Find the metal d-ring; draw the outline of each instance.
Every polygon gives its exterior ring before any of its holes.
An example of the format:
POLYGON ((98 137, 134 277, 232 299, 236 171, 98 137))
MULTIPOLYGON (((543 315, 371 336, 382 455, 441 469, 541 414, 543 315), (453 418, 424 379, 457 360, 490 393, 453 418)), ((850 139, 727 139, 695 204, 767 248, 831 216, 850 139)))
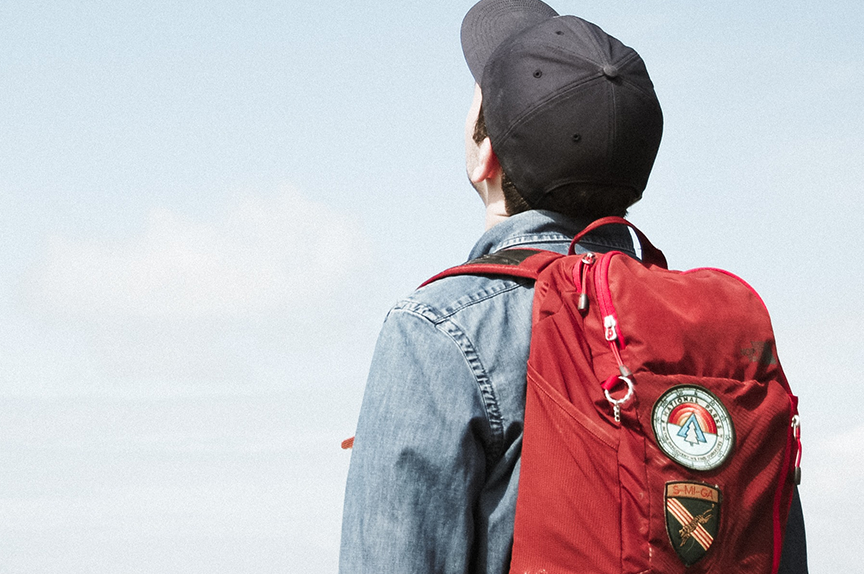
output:
POLYGON ((627 386, 627 391, 624 397, 617 399, 612 398, 608 390, 604 389, 604 392, 607 399, 613 407, 615 422, 620 424, 620 408, 631 399, 634 393, 634 386, 632 381, 630 378, 623 376, 619 376, 618 379, 623 381, 627 386))

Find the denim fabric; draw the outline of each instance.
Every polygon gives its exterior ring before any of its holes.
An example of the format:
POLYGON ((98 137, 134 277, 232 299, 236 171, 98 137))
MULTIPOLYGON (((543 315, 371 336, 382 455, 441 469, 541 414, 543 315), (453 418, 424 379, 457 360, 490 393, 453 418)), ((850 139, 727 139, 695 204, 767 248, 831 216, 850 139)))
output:
MULTIPOLYGON (((341 574, 381 573, 498 574, 508 573, 513 534, 525 397, 526 363, 529 349, 533 289, 531 281, 477 276, 455 276, 436 281, 400 301, 386 317, 374 354, 358 424, 346 490, 340 559, 341 574)), ((471 251, 469 260, 508 247, 531 247, 565 253, 572 239, 589 221, 573 221, 551 212, 531 211, 511 217, 486 232, 471 251)), ((577 249, 601 252, 616 249, 634 254, 630 233, 622 226, 609 226, 592 233, 577 249)))

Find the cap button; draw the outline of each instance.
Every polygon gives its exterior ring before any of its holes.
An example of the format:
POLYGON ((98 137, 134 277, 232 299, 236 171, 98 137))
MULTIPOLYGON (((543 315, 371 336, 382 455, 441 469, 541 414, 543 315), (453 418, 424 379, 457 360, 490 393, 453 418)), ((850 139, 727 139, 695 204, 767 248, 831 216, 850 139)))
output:
POLYGON ((607 64, 603 66, 602 71, 605 76, 611 79, 613 79, 617 77, 619 73, 618 69, 615 65, 607 64))

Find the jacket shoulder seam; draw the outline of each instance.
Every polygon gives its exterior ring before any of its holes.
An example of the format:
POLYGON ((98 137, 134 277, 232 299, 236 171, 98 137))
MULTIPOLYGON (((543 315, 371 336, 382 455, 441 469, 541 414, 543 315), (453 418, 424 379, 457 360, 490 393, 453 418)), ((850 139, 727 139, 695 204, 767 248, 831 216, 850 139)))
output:
POLYGON ((504 441, 504 424, 498 397, 479 354, 467 333, 452 320, 453 313, 443 316, 438 315, 433 308, 418 302, 414 302, 409 306, 398 305, 391 312, 398 311, 410 314, 427 321, 432 326, 453 342, 459 350, 465 362, 475 381, 490 429, 491 443, 486 453, 487 462, 493 461, 500 455, 504 441))

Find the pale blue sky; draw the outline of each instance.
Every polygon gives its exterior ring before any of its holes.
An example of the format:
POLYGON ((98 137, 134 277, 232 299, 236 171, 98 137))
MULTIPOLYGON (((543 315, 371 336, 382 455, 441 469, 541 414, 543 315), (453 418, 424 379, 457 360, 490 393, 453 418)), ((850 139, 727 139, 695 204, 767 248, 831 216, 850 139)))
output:
MULTIPOLYGON (((62 1, 3 2, 0 11, 0 296, 0 573, 167 572, 335 572, 342 493, 349 455, 337 449, 340 440, 352 434, 377 328, 393 301, 439 269, 462 261, 482 230, 483 212, 464 175, 462 129, 473 86, 459 47, 459 24, 470 2, 62 1)), ((740 274, 760 291, 772 312, 782 364, 801 399, 805 443, 803 492, 813 573, 856 570, 858 562, 847 541, 864 507, 851 493, 864 489, 864 429, 858 413, 864 394, 856 376, 864 357, 860 346, 864 268, 857 246, 862 217, 862 164, 864 12, 858 1, 590 2, 558 0, 553 7, 591 20, 643 54, 666 115, 664 138, 649 186, 630 218, 666 253, 672 267, 720 266, 740 274)))

